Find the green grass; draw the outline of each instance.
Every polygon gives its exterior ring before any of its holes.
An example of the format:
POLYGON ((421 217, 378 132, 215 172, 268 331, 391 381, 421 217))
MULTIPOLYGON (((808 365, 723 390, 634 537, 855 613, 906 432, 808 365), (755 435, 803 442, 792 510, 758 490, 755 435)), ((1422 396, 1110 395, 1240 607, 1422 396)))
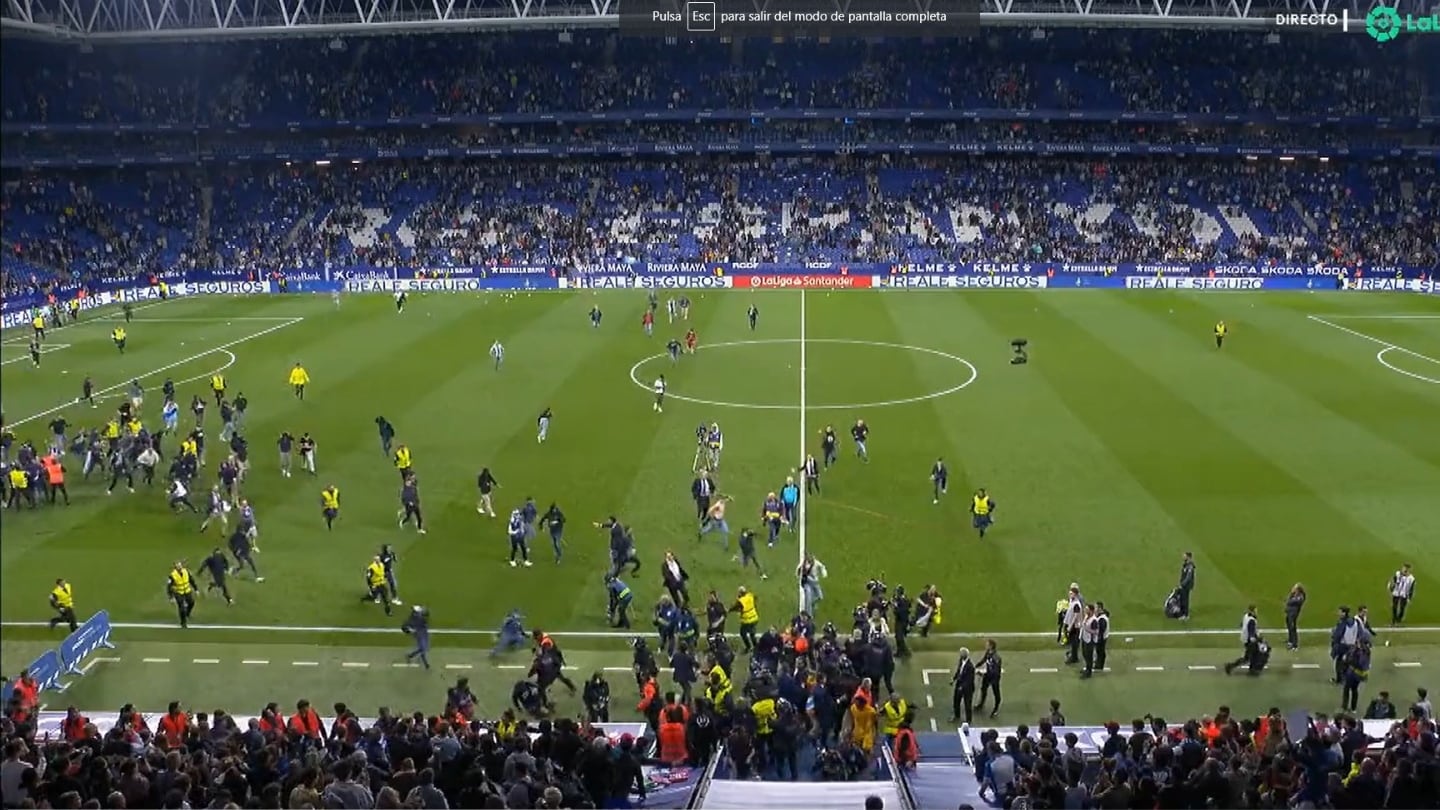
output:
MULTIPOLYGON (((1369 603, 1383 615, 1387 576, 1402 562, 1416 563, 1419 597, 1410 624, 1440 626, 1440 573, 1428 562, 1440 522, 1440 318, 1360 318, 1356 315, 1439 315, 1434 298, 1407 295, 1197 294, 1192 292, 709 293, 697 297, 692 319, 703 349, 677 365, 647 360, 633 373, 644 383, 666 372, 674 395, 757 407, 701 405, 672 398, 661 416, 631 378, 633 365, 658 353, 672 330, 664 324, 647 340, 640 332, 641 292, 415 297, 403 316, 385 298, 348 297, 338 312, 326 297, 180 300, 136 312, 128 351, 119 357, 106 337, 112 320, 52 332, 40 370, 26 360, 0 365, 5 415, 13 424, 74 398, 85 373, 105 389, 137 376, 151 390, 168 374, 184 397, 229 360, 230 386, 249 398, 253 472, 245 493, 257 506, 266 583, 240 582, 235 607, 202 602, 194 621, 201 624, 317 628, 311 631, 191 630, 167 626, 175 620, 161 582, 171 561, 198 560, 222 539, 196 534, 196 520, 168 514, 160 491, 110 496, 71 470, 72 507, 3 514, 3 653, 6 673, 58 635, 24 624, 47 619, 45 597, 51 580, 63 575, 75 585, 79 613, 107 608, 117 623, 120 662, 101 663, 69 696, 104 708, 129 693, 218 703, 225 697, 203 675, 228 670, 226 684, 247 707, 263 692, 287 704, 301 688, 321 703, 402 703, 415 674, 385 667, 404 643, 376 606, 359 603, 361 569, 381 542, 399 548, 401 595, 429 607, 441 635, 436 658, 457 665, 489 666, 478 649, 511 606, 524 610, 530 624, 560 631, 606 631, 601 573, 607 542, 589 523, 614 513, 633 526, 646 569, 633 580, 639 613, 661 593, 655 564, 665 549, 675 549, 701 590, 758 591, 763 621, 781 623, 796 609, 797 534, 760 553, 772 579, 743 576, 715 540, 697 545, 689 493, 694 428, 701 421, 720 421, 728 441, 719 481, 735 498, 732 529, 746 524, 829 421, 843 433, 857 417, 872 425, 871 464, 848 452, 809 505, 803 538, 831 570, 821 617, 844 625, 865 580, 882 575, 892 586, 936 583, 947 597, 944 630, 972 634, 1046 633, 1056 599, 1072 579, 1113 612, 1117 635, 1180 628, 1159 615, 1185 549, 1200 563, 1192 626, 1224 635, 1138 636, 1106 683, 1081 689, 1059 673, 1042 639, 1003 636, 1016 710, 1034 714, 1051 696, 1064 696, 1074 717, 1092 720, 1162 709, 1172 714, 1212 710, 1214 700, 1237 691, 1213 672, 1183 670, 1184 689, 1132 667, 1212 664, 1229 656, 1230 637, 1247 602, 1258 604, 1266 626, 1279 625, 1279 605, 1295 580, 1313 597, 1303 624, 1324 628, 1335 605, 1369 603), (554 566, 543 538, 535 547, 537 567, 518 571, 504 564, 508 548, 501 523, 475 515, 474 474, 490 465, 502 484, 497 510, 533 495, 542 508, 556 500, 572 519, 564 564, 554 566), (415 452, 429 534, 397 531, 397 476, 378 448, 373 420, 386 415, 415 452), (275 471, 273 442, 282 430, 311 432, 319 442, 320 477, 283 479, 275 471), (980 542, 968 528, 968 492, 986 486, 1000 506, 993 535, 980 542), (318 489, 329 482, 341 488, 344 510, 335 532, 327 534, 318 514, 318 489), (951 494, 933 506, 927 477, 931 463, 942 454, 951 469, 951 494), (372 667, 240 666, 242 658, 370 663, 372 667), (304 403, 291 398, 285 374, 303 360, 314 381, 304 403), (546 405, 555 411, 550 441, 536 445, 533 420, 546 405), (1009 340, 1031 340, 1031 364, 1009 366, 1009 340), (508 362, 497 374, 485 356, 492 339, 507 345, 508 362), (1232 324, 1232 338, 1216 352, 1209 328, 1219 318, 1232 324), (762 309, 758 331, 745 327, 744 309, 753 301, 762 309), (608 317, 593 331, 584 317, 597 301, 608 317)), ((1440 633, 1393 635, 1395 692, 1440 666, 1440 633)), ((1245 688, 1272 702, 1319 700, 1319 675, 1298 669, 1245 688)), ((561 637, 586 666, 629 663, 618 641, 581 636, 561 637)), ((920 669, 948 667, 960 641, 946 637, 920 643, 929 663, 912 663, 902 679, 909 691, 924 690, 920 669)), ((16 433, 42 443, 50 416, 16 425, 16 433)), ((89 425, 109 411, 66 407, 69 420, 89 425)), ((22 359, 24 345, 3 346, 3 360, 22 359)))

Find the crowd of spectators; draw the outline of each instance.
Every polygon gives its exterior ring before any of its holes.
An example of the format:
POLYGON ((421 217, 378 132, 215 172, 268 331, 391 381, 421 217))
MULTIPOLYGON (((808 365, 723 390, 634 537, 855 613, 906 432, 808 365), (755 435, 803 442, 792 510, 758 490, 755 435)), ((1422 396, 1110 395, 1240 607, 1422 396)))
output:
POLYGON ((188 714, 176 703, 154 730, 129 708, 122 710, 120 721, 103 734, 72 706, 62 741, 38 737, 32 725, 6 718, 0 725, 5 747, 0 779, 5 808, 335 808, 579 808, 611 806, 645 784, 640 778, 645 753, 630 734, 613 741, 597 729, 570 719, 539 721, 533 739, 523 724, 471 720, 461 716, 391 715, 387 712, 366 728, 344 705, 336 705, 336 718, 328 730, 305 700, 290 717, 275 704, 241 728, 226 712, 188 714))
MULTIPOLYGON (((828 755, 884 742, 875 706, 903 708, 899 695, 868 705, 869 681, 852 678, 838 688, 845 698, 822 710, 795 711, 782 683, 754 690, 748 683, 745 698, 727 699, 723 717, 706 697, 686 702, 674 693, 641 698, 656 703, 645 734, 610 736, 584 720, 528 718, 518 707, 489 722, 475 718, 475 698, 464 678, 448 690, 443 713, 398 715, 384 708, 364 724, 346 704, 335 704, 328 729, 308 700, 297 701, 293 714, 273 702, 243 724, 223 710, 192 714, 175 702, 154 728, 128 705, 104 730, 71 706, 57 735, 39 735, 33 708, 17 697, 1 720, 0 798, 5 808, 483 808, 615 807, 647 794, 645 767, 704 767, 718 752, 725 778, 794 779, 794 749, 805 749, 816 780, 856 778, 829 770, 828 755), (871 720, 835 722, 856 706, 871 720), (681 722, 684 732, 667 739, 664 723, 681 722)), ((1125 728, 1112 721, 1100 751, 1090 750, 1067 726, 1056 700, 1049 715, 1007 733, 985 730, 973 762, 982 798, 1005 810, 1049 808, 1310 808, 1407 810, 1440 807, 1440 748, 1433 705, 1422 688, 1413 702, 1398 708, 1383 691, 1366 708, 1362 720, 1391 721, 1385 733, 1372 737, 1359 715, 1315 715, 1298 727, 1277 708, 1258 718, 1238 716, 1228 707, 1175 726, 1148 715, 1125 728)), ((909 728, 909 711, 899 711, 899 728, 909 728)), ((813 690, 826 695, 833 691, 822 678, 813 690)))
POLYGON ((1003 739, 997 731, 985 731, 975 763, 986 799, 1007 810, 1033 810, 1037 808, 1313 808, 1394 810, 1440 807, 1440 748, 1433 706, 1422 688, 1413 704, 1399 713, 1384 691, 1367 708, 1363 720, 1395 720, 1383 737, 1367 735, 1361 717, 1318 715, 1296 728, 1277 707, 1260 718, 1239 717, 1224 705, 1214 714, 1173 726, 1152 716, 1134 720, 1128 730, 1112 721, 1098 759, 1082 754, 1075 734, 1055 731, 1065 720, 1057 711, 1039 720, 1036 730, 1024 725, 1003 739))
POLYGON ((1260 33, 1122 29, 1053 31, 1037 39, 1029 29, 987 31, 980 39, 915 48, 903 41, 749 43, 738 53, 729 43, 704 40, 664 43, 582 30, 565 42, 549 33, 522 33, 476 38, 468 35, 323 41, 315 40, 101 47, 89 52, 34 43, 18 43, 13 58, 28 63, 24 75, 6 76, 3 110, 6 123, 277 124, 308 119, 359 120, 411 115, 662 109, 870 108, 1123 110, 1169 112, 1394 115, 1391 98, 1374 87, 1419 88, 1422 99, 1435 79, 1400 59, 1379 59, 1363 40, 1287 37, 1281 44, 1263 44, 1260 33))
POLYGON ((1435 266, 1440 259, 1440 187, 1434 169, 1417 163, 1335 163, 1183 158, 837 156, 793 158, 694 157, 648 160, 375 161, 357 165, 266 167, 251 164, 214 171, 180 169, 27 176, 7 184, 3 204, 6 264, 97 276, 218 268, 269 271, 277 268, 370 265, 380 267, 539 264, 566 266, 622 260, 745 261, 868 261, 1265 262, 1435 266), (1220 222, 1240 215, 1255 227, 1224 229, 1220 222))

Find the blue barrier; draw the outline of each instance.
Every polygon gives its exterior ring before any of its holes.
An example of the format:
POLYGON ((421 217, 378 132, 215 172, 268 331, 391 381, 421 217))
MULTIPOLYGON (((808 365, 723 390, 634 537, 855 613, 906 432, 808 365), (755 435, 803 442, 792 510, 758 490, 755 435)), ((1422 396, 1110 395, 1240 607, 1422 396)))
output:
MULTIPOLYGON (((60 679, 68 675, 81 676, 87 670, 80 664, 98 649, 115 649, 110 639, 112 627, 107 611, 99 611, 61 642, 57 649, 48 651, 31 663, 26 669, 30 677, 37 682, 40 691, 57 690, 63 691, 69 686, 60 679)), ((0 691, 0 705, 8 705, 14 688, 8 681, 0 691)))
POLYGON ((46 652, 27 667, 27 671, 30 677, 38 683, 40 692, 55 689, 62 690, 69 686, 60 680, 64 673, 63 663, 57 651, 52 650, 46 652))
POLYGON ((57 652, 64 668, 64 674, 83 675, 84 671, 81 667, 82 661, 98 649, 114 649, 114 645, 110 642, 111 626, 107 611, 99 611, 62 642, 57 652))

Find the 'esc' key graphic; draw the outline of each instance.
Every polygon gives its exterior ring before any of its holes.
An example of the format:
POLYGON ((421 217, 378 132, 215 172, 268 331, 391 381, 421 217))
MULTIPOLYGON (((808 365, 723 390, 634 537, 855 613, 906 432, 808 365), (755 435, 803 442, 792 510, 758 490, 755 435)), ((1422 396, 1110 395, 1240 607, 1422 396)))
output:
POLYGON ((716 2, 687 2, 685 19, 687 31, 697 33, 716 32, 718 20, 717 6, 716 2))

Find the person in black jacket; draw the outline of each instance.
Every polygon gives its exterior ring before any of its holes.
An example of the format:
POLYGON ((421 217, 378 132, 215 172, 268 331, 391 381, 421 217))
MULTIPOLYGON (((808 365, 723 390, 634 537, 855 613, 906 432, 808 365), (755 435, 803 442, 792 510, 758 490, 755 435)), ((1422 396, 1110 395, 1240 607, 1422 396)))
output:
POLYGON ((979 667, 981 682, 981 692, 977 710, 983 711, 986 704, 987 695, 993 693, 994 699, 994 704, 989 717, 994 719, 998 714, 1002 701, 1001 689, 1002 667, 1002 661, 997 649, 997 644, 993 638, 986 641, 986 647, 979 667))
POLYGON ((702 469, 697 477, 692 481, 691 494, 696 506, 697 520, 703 522, 708 514, 716 489, 715 482, 711 479, 707 470, 702 469))
POLYGON ((952 722, 972 723, 973 715, 973 701, 976 685, 976 667, 970 656, 969 648, 961 648, 956 669, 951 680, 953 688, 952 722))
POLYGON ((1191 595, 1195 586, 1196 568, 1192 552, 1185 551, 1182 558, 1182 566, 1176 591, 1179 598, 1180 613, 1179 620, 1187 622, 1190 618, 1190 605, 1191 595))
POLYGON ((894 621, 892 627, 895 639, 895 655, 905 657, 910 654, 905 640, 910 631, 913 620, 913 606, 902 584, 895 588, 895 594, 891 607, 893 611, 894 621))
POLYGON ((670 666, 673 678, 680 687, 681 691, 681 701, 688 704, 691 700, 693 686, 698 680, 699 662, 692 651, 688 643, 682 641, 676 651, 670 658, 670 666))
POLYGON ((1299 647, 1298 627, 1298 621, 1307 597, 1307 594, 1301 583, 1296 583, 1292 588, 1286 599, 1284 609, 1287 634, 1287 649, 1293 651, 1299 647))
POLYGON ((613 807, 628 806, 632 792, 638 792, 639 796, 638 805, 643 806, 646 798, 646 783, 640 761, 634 749, 635 741, 633 736, 627 733, 622 735, 616 750, 612 751, 612 776, 610 793, 604 806, 613 807))
POLYGON ((691 763, 708 763, 719 743, 719 722, 715 715, 713 704, 707 699, 702 697, 695 701, 693 713, 688 723, 686 736, 690 751, 691 763))
POLYGON ((687 584, 689 577, 683 566, 672 551, 667 550, 661 568, 663 584, 675 604, 682 608, 689 607, 689 598, 687 584))
POLYGON ((726 606, 720 599, 717 592, 712 590, 707 597, 706 613, 707 619, 707 636, 724 635, 728 610, 726 606))

